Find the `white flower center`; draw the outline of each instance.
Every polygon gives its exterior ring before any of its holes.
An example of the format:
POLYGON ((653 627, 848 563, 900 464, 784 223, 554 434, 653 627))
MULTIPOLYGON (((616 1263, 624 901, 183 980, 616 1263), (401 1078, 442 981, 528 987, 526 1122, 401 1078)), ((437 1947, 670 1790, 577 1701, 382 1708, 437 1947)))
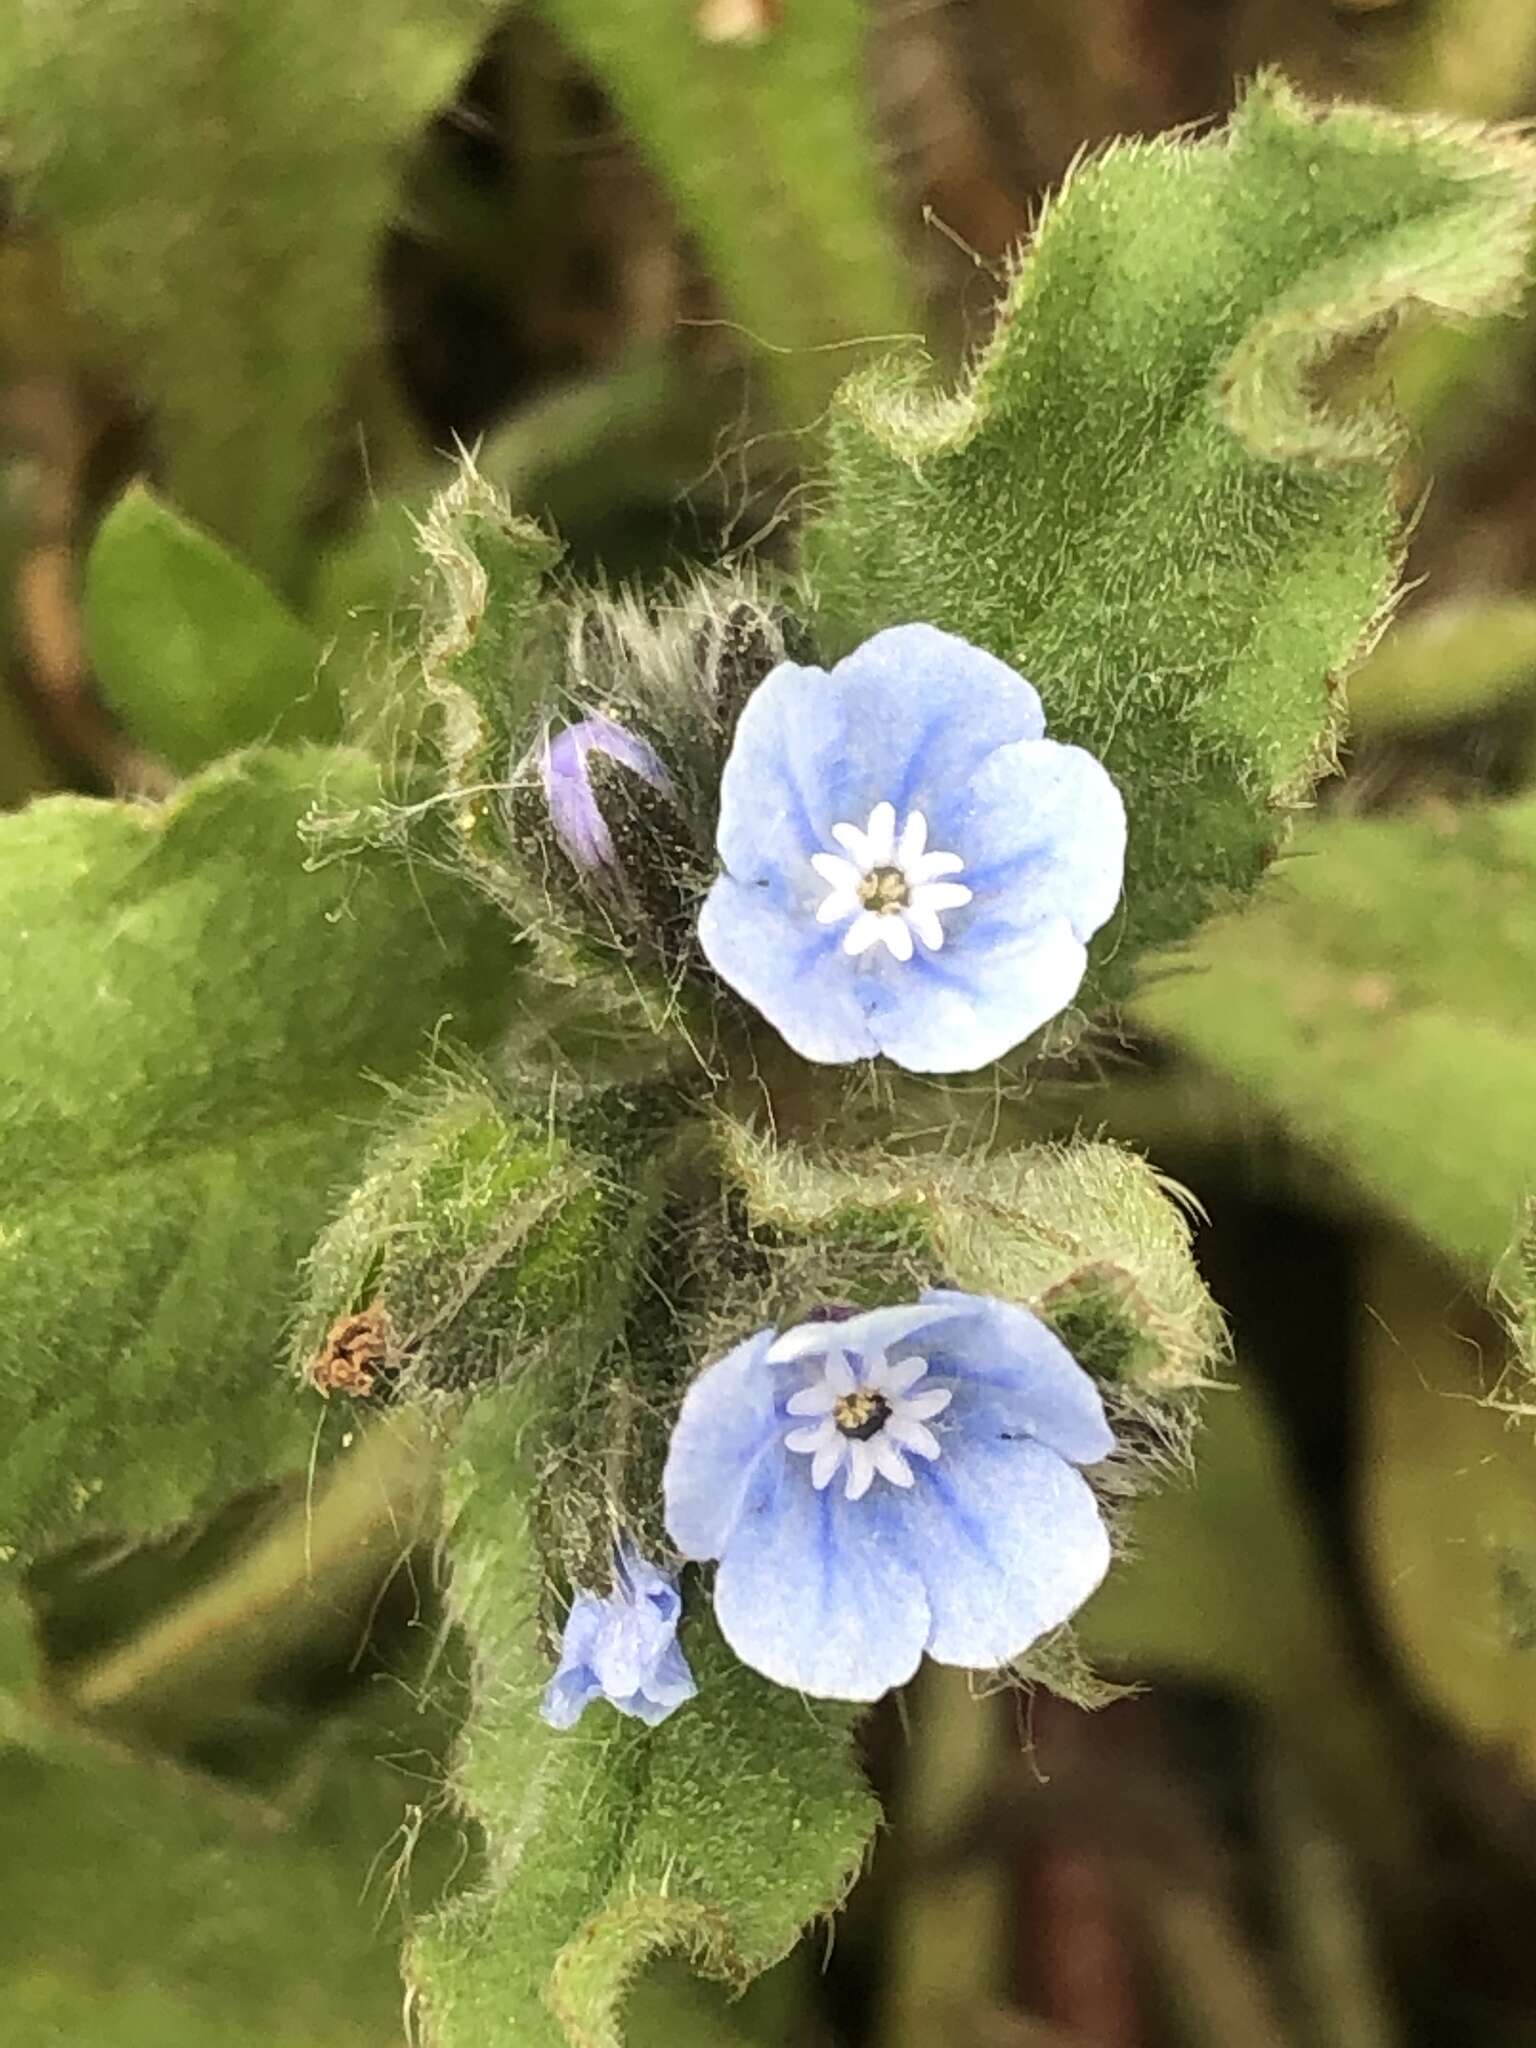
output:
POLYGON ((811 856, 811 865, 830 890, 815 912, 821 924, 851 920, 842 940, 843 951, 854 957, 882 942, 898 961, 910 961, 914 952, 914 934, 932 951, 942 947, 945 936, 939 913, 961 907, 972 899, 972 889, 952 878, 963 872, 964 862, 956 853, 926 851, 928 825, 922 810, 911 810, 898 833, 895 806, 885 801, 875 806, 863 831, 849 823, 836 823, 831 832, 846 856, 820 852, 811 856))
POLYGON ((846 1466, 846 1498, 861 1499, 878 1474, 902 1489, 915 1483, 909 1456, 935 1461, 942 1454, 939 1440, 926 1425, 951 1404, 950 1390, 922 1384, 929 1368, 923 1358, 906 1358, 892 1365, 882 1353, 865 1362, 861 1379, 850 1356, 835 1350, 824 1359, 818 1377, 788 1400, 785 1407, 791 1416, 814 1418, 788 1431, 783 1440, 789 1450, 811 1456, 811 1482, 820 1491, 846 1466))

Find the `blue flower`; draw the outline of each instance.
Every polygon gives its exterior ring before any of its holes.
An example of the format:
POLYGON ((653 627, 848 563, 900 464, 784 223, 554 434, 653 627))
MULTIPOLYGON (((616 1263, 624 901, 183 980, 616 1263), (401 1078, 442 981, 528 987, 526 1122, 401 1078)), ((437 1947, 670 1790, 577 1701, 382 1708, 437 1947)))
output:
POLYGON ((666 769, 653 748, 637 734, 616 721, 595 714, 543 738, 540 761, 541 776, 555 835, 574 866, 582 873, 617 872, 618 860, 612 835, 593 790, 589 757, 593 752, 604 755, 666 795, 672 789, 666 769))
POLYGON ((621 1712, 654 1726, 695 1695, 696 1686, 676 1636, 682 1606, 676 1576, 646 1560, 626 1542, 616 1550, 613 1590, 605 1597, 578 1588, 564 1629, 559 1665, 544 1694, 541 1710, 545 1722, 561 1730, 573 1726, 593 1699, 605 1698, 621 1712))
POLYGON ((993 1670, 1068 1618, 1103 1579, 1111 1549, 1094 1494, 1076 1467, 1106 1458, 1114 1444, 1095 1385, 1052 1333, 1029 1310, 989 1297, 929 1289, 918 1302, 751 1336, 702 1373, 688 1391, 671 1441, 664 1480, 668 1532, 685 1557, 719 1560, 714 1600, 721 1629, 740 1659, 775 1681, 821 1697, 869 1701, 912 1677, 924 1652, 942 1663, 993 1670))
POLYGON ((1083 981, 1087 939, 1109 918, 1121 894, 1126 829, 1123 806, 1112 779, 1088 752, 1046 740, 1041 702, 1031 685, 993 656, 926 624, 907 624, 877 634, 829 672, 786 662, 773 669, 746 703, 724 771, 717 842, 723 869, 703 906, 699 935, 710 964, 808 1060, 841 1064, 882 1053, 913 1072, 966 1072, 995 1060, 1067 1006, 1083 981))

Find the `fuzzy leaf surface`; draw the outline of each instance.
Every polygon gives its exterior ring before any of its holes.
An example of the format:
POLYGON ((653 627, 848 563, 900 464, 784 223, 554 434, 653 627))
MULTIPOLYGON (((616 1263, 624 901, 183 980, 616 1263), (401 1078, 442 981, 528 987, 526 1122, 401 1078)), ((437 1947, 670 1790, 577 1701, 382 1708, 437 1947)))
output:
POLYGON ((1100 1378, 1157 1395, 1199 1383, 1225 1356, 1222 1324, 1191 1256, 1189 1224, 1171 1189, 1141 1158, 1107 1142, 1033 1147, 990 1158, 861 1154, 821 1160, 722 1122, 719 1135, 729 1177, 741 1184, 751 1223, 769 1236, 770 1291, 761 1313, 725 1304, 719 1330, 705 1340, 705 1353, 721 1351, 753 1321, 795 1322, 819 1302, 844 1298, 873 1303, 914 1295, 922 1285, 945 1284, 1027 1303, 1056 1325, 1075 1355, 1100 1378))
POLYGON ((1250 887, 1279 835, 1278 805, 1306 790, 1328 758, 1335 720, 1330 682, 1358 653, 1393 592, 1400 535, 1391 479, 1397 432, 1382 412, 1318 400, 1318 373, 1338 345, 1414 308, 1460 316, 1510 306, 1521 285, 1536 191, 1536 155, 1512 139, 1350 107, 1316 110, 1266 76, 1216 136, 1120 143, 1068 179, 1014 277, 993 339, 958 392, 934 393, 919 363, 868 370, 845 385, 834 421, 829 503, 808 534, 807 563, 833 653, 900 619, 925 619, 990 649, 1037 684, 1052 736, 1093 750, 1121 783, 1131 820, 1125 903, 1097 942, 1084 1000, 1123 993, 1140 949, 1185 935, 1222 894, 1250 887))
POLYGON ((450 829, 482 880, 495 894, 507 893, 505 827, 497 802, 514 760, 533 743, 535 713, 549 698, 557 668, 551 638, 552 610, 543 600, 543 577, 559 558, 559 547, 540 527, 511 513, 505 499, 464 459, 454 480, 436 495, 420 529, 420 545, 431 566, 423 651, 427 687, 439 710, 437 740, 447 785, 456 801, 450 829))
POLYGON ((1536 1039, 1531 1032, 1531 989, 1536 986, 1536 801, 1454 812, 1438 807, 1408 818, 1330 821, 1298 836, 1298 857, 1277 870, 1250 908, 1212 926, 1136 1001, 1137 1018, 1243 1089, 1265 1116, 1279 1120, 1378 1205, 1484 1278, 1499 1264, 1516 1232, 1519 1205, 1536 1180, 1536 1039))
POLYGON ((598 1704, 574 1731, 556 1734, 540 1721, 536 1705, 553 1663, 538 1639, 539 1572, 524 1511, 540 1430, 538 1405, 525 1390, 506 1389, 475 1403, 458 1443, 457 1509, 450 1527, 451 1597, 474 1650, 474 1701, 458 1761, 457 1792, 488 1832, 488 1878, 419 1929, 409 1958, 434 2048, 615 2048, 623 2039, 622 2005, 630 1977, 656 1952, 679 1950, 710 1974, 744 1982, 787 1952, 806 1921, 840 1901, 877 1817, 850 1755, 850 1716, 771 1686, 735 1663, 702 1613, 683 1626, 700 1696, 652 1732, 598 1704))
POLYGON ((485 1043, 504 1015, 515 951, 500 922, 430 869, 415 870, 396 853, 307 866, 297 828, 312 805, 362 805, 377 795, 376 771, 352 753, 321 750, 240 756, 190 783, 162 810, 58 797, 0 823, 0 1088, 7 1107, 6 1175, 0 1218, 0 1545, 27 1550, 102 1526, 149 1532, 305 1457, 315 1414, 276 1368, 298 1264, 362 1151, 388 1082, 414 1073, 439 1029, 468 1044, 485 1043))
POLYGON ((340 11, 297 0, 113 0, 25 0, 10 12, 0 102, 23 204, 63 244, 77 297, 108 329, 142 380, 171 497, 285 589, 297 579, 301 537, 347 372, 375 336, 378 245, 396 204, 403 149, 447 98, 503 11, 498 0, 374 0, 340 11))
POLYGON ((117 501, 99 529, 87 560, 83 603, 88 652, 103 693, 137 740, 185 774, 247 743, 336 738, 340 713, 329 679, 318 672, 321 650, 308 630, 254 572, 142 486, 134 486, 117 501))

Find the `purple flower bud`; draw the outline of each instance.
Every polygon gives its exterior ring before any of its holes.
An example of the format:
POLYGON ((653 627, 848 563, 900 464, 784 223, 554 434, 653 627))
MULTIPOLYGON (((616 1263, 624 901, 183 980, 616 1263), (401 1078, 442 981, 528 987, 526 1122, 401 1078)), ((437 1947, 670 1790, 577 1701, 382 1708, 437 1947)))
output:
POLYGON ((604 755, 665 795, 671 795, 671 781, 655 749, 633 731, 602 715, 592 715, 555 733, 545 732, 540 769, 554 833, 575 867, 585 875, 618 868, 618 859, 610 828, 602 813, 593 788, 589 757, 594 752, 604 755))

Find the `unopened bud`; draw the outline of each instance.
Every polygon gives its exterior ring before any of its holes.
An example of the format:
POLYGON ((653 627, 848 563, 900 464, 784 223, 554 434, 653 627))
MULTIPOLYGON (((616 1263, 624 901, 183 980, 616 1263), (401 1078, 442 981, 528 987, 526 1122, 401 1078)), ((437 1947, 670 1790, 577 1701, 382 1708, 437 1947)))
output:
POLYGON ((650 744, 630 729, 602 715, 593 715, 554 733, 547 733, 542 746, 541 769, 544 790, 555 835, 573 865, 584 875, 618 872, 619 860, 612 832, 594 789, 591 755, 604 756, 668 797, 673 787, 662 761, 650 744))

